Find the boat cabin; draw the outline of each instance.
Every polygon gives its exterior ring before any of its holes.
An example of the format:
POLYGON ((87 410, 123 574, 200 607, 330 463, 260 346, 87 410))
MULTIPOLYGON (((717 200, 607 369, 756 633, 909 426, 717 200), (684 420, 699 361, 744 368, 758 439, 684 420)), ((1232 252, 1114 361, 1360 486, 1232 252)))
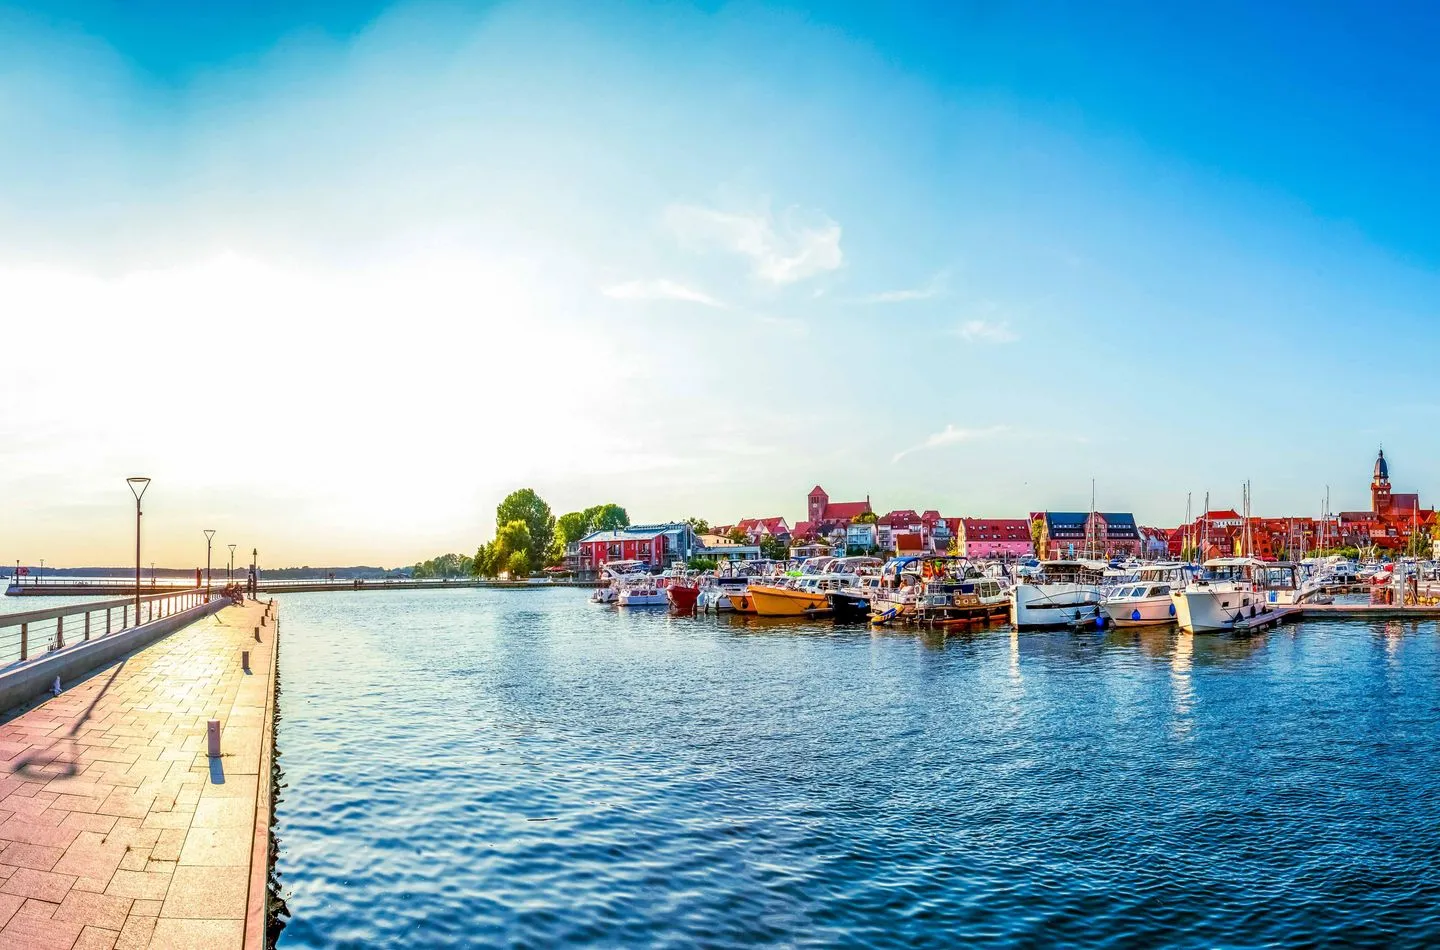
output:
POLYGON ((1039 584, 1069 584, 1098 585, 1103 583, 1108 564, 1104 562, 1085 560, 1045 560, 1038 564, 1039 584))

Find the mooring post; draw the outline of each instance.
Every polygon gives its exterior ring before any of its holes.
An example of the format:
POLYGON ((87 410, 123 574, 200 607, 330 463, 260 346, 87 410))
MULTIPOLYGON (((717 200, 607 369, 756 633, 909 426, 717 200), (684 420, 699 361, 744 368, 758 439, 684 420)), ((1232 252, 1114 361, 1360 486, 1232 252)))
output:
POLYGON ((220 757, 221 753, 221 730, 220 721, 216 719, 209 719, 207 725, 207 748, 208 756, 214 758, 220 757))
POLYGON ((242 653, 242 670, 246 672, 250 672, 250 651, 245 649, 242 653))

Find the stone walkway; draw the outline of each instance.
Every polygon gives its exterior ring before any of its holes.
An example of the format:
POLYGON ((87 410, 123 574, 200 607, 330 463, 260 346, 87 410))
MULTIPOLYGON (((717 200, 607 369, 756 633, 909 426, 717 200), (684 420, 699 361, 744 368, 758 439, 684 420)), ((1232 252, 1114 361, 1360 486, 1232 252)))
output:
POLYGON ((251 630, 262 623, 263 606, 249 602, 243 607, 228 607, 153 644, 0 727, 0 948, 235 948, 264 946, 264 877, 262 852, 268 840, 269 751, 264 740, 272 721, 274 620, 267 621, 256 644, 251 630), (206 723, 213 717, 223 723, 222 758, 213 761, 206 755, 206 723), (249 675, 241 669, 241 650, 251 650, 249 675))

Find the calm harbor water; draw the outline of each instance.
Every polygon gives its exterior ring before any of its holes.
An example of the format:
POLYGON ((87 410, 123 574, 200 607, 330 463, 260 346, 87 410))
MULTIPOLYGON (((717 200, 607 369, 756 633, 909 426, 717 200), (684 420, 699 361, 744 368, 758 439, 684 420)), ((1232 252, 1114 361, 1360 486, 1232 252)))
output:
POLYGON ((1174 632, 933 635, 619 611, 586 604, 584 591, 472 591, 282 596, 279 871, 292 915, 280 947, 556 946, 951 945, 978 941, 1108 946, 1356 943, 1431 944, 1440 938, 1440 652, 1434 624, 1308 623, 1245 639, 1174 632))

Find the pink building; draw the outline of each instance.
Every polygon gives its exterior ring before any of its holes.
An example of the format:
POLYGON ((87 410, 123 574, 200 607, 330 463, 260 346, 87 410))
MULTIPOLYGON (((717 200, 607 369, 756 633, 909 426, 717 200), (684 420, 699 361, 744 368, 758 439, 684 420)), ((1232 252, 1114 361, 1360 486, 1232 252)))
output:
POLYGON ((1022 519, 979 519, 961 518, 959 535, 957 539, 961 553, 967 557, 980 558, 1017 558, 1033 556, 1034 550, 1029 521, 1022 519))

